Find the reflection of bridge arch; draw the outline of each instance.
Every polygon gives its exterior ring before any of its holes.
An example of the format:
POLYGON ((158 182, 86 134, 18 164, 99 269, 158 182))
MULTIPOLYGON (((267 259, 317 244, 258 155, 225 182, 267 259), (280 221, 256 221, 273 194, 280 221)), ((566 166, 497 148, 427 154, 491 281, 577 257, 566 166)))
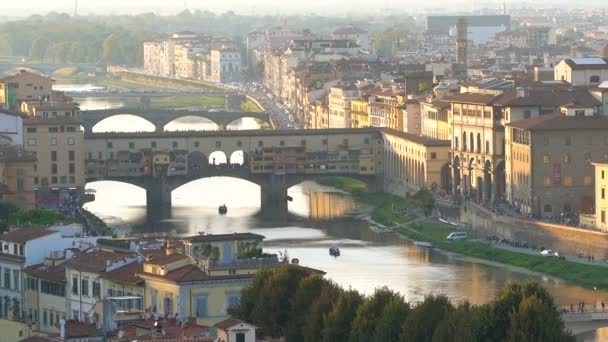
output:
POLYGON ((170 110, 147 110, 143 112, 140 110, 118 109, 113 109, 109 110, 100 110, 82 111, 83 128, 85 128, 85 133, 92 133, 93 127, 103 120, 116 115, 132 115, 140 117, 154 124, 156 132, 163 132, 166 125, 180 118, 189 117, 200 117, 208 120, 216 124, 220 130, 225 130, 228 125, 243 118, 251 118, 262 121, 268 124, 272 125, 271 119, 267 113, 237 112, 221 112, 170 110))

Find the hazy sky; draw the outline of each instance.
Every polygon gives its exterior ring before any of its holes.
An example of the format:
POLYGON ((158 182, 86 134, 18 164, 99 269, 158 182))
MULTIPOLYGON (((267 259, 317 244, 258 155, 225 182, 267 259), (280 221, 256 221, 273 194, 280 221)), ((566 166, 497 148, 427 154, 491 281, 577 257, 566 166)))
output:
MULTIPOLYGON (((242 14, 250 14, 254 10, 256 14, 301 13, 333 14, 360 13, 380 13, 382 8, 400 9, 404 11, 411 9, 432 8, 445 9, 447 5, 456 10, 469 11, 474 8, 491 7, 502 7, 503 0, 379 0, 375 1, 363 0, 78 0, 78 13, 83 14, 95 13, 106 14, 153 12, 160 14, 173 14, 187 8, 192 9, 209 10, 223 12, 229 10, 242 14)), ((73 13, 75 0, 0 0, 0 8, 4 14, 15 16, 29 15, 34 13, 43 14, 50 11, 73 13)), ((604 0, 585 0, 579 5, 601 4, 604 0)), ((507 5, 522 3, 522 0, 506 0, 507 5)), ((561 3, 572 5, 572 1, 556 0, 552 4, 561 3)), ((532 4, 541 2, 537 0, 530 0, 532 4)))

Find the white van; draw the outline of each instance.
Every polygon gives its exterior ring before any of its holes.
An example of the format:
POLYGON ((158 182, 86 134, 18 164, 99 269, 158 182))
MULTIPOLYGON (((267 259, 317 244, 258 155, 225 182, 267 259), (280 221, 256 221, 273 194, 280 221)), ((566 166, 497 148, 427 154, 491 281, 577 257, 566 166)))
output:
POLYGON ((467 237, 467 233, 465 232, 452 232, 454 233, 450 233, 447 237, 447 240, 465 240, 467 237))

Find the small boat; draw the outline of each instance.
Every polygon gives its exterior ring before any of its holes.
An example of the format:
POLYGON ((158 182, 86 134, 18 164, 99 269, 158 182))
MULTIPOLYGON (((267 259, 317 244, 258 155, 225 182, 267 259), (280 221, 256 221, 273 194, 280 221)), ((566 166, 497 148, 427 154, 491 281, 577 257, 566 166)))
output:
POLYGON ((413 245, 424 248, 432 248, 434 247, 432 243, 431 242, 421 241, 414 241, 413 245))
POLYGON ((335 257, 340 256, 340 251, 338 247, 332 247, 329 249, 329 253, 330 255, 335 257))
POLYGON ((227 206, 225 205, 220 205, 218 209, 218 213, 221 215, 225 215, 227 212, 227 206))

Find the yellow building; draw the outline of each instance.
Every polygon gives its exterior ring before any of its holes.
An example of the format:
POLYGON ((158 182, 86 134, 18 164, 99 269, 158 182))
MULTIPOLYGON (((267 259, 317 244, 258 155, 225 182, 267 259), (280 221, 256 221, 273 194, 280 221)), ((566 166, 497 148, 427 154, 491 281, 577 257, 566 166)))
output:
POLYGON ((50 100, 52 95, 52 85, 54 81, 53 79, 23 70, 22 69, 19 73, 0 79, 0 104, 5 104, 12 108, 19 108, 20 103, 24 101, 32 101, 44 99, 50 100))
POLYGON ((357 128, 370 127, 369 110, 370 112, 369 105, 369 98, 362 98, 364 99, 351 100, 351 128, 357 128))
POLYGON ((145 309, 167 316, 174 316, 182 318, 196 318, 197 324, 212 325, 229 317, 227 310, 231 307, 236 306, 240 299, 240 292, 251 280, 252 274, 233 274, 214 276, 202 269, 200 265, 195 265, 194 260, 183 254, 172 254, 162 258, 156 258, 152 261, 144 261, 143 272, 138 275, 145 281, 144 289, 145 309))
POLYGON ((24 148, 36 154, 37 160, 34 175, 34 186, 40 190, 69 189, 83 189, 85 184, 84 151, 84 133, 81 129, 81 121, 78 117, 59 116, 55 118, 30 117, 24 121, 24 148))
POLYGON ((328 103, 329 115, 329 128, 346 128, 351 127, 351 101, 355 100, 359 98, 359 90, 356 85, 351 85, 343 84, 334 86, 330 90, 328 103))
MULTIPOLYGON (((0 330, 2 333, 2 342, 17 342, 25 340, 31 337, 41 335, 33 330, 34 329, 24 322, 5 319, 0 319, 0 330)), ((39 341, 39 339, 32 339, 32 341, 39 341)))
POLYGON ((608 161, 598 161, 591 163, 594 165, 595 173, 595 222, 596 227, 601 230, 604 231, 608 230, 607 216, 608 210, 608 161))
POLYGON ((450 140, 448 121, 448 113, 451 108, 451 103, 439 100, 428 100, 420 102, 421 118, 421 134, 427 137, 440 140, 450 140))
POLYGON ((76 117, 80 115, 80 108, 76 103, 72 102, 39 101, 33 101, 29 102, 22 102, 21 104, 20 111, 30 116, 35 116, 45 118, 68 117, 76 117))
POLYGON ((0 145, 0 199, 10 201, 24 208, 35 208, 34 179, 34 167, 36 160, 35 154, 23 149, 23 147, 14 145, 0 145))

